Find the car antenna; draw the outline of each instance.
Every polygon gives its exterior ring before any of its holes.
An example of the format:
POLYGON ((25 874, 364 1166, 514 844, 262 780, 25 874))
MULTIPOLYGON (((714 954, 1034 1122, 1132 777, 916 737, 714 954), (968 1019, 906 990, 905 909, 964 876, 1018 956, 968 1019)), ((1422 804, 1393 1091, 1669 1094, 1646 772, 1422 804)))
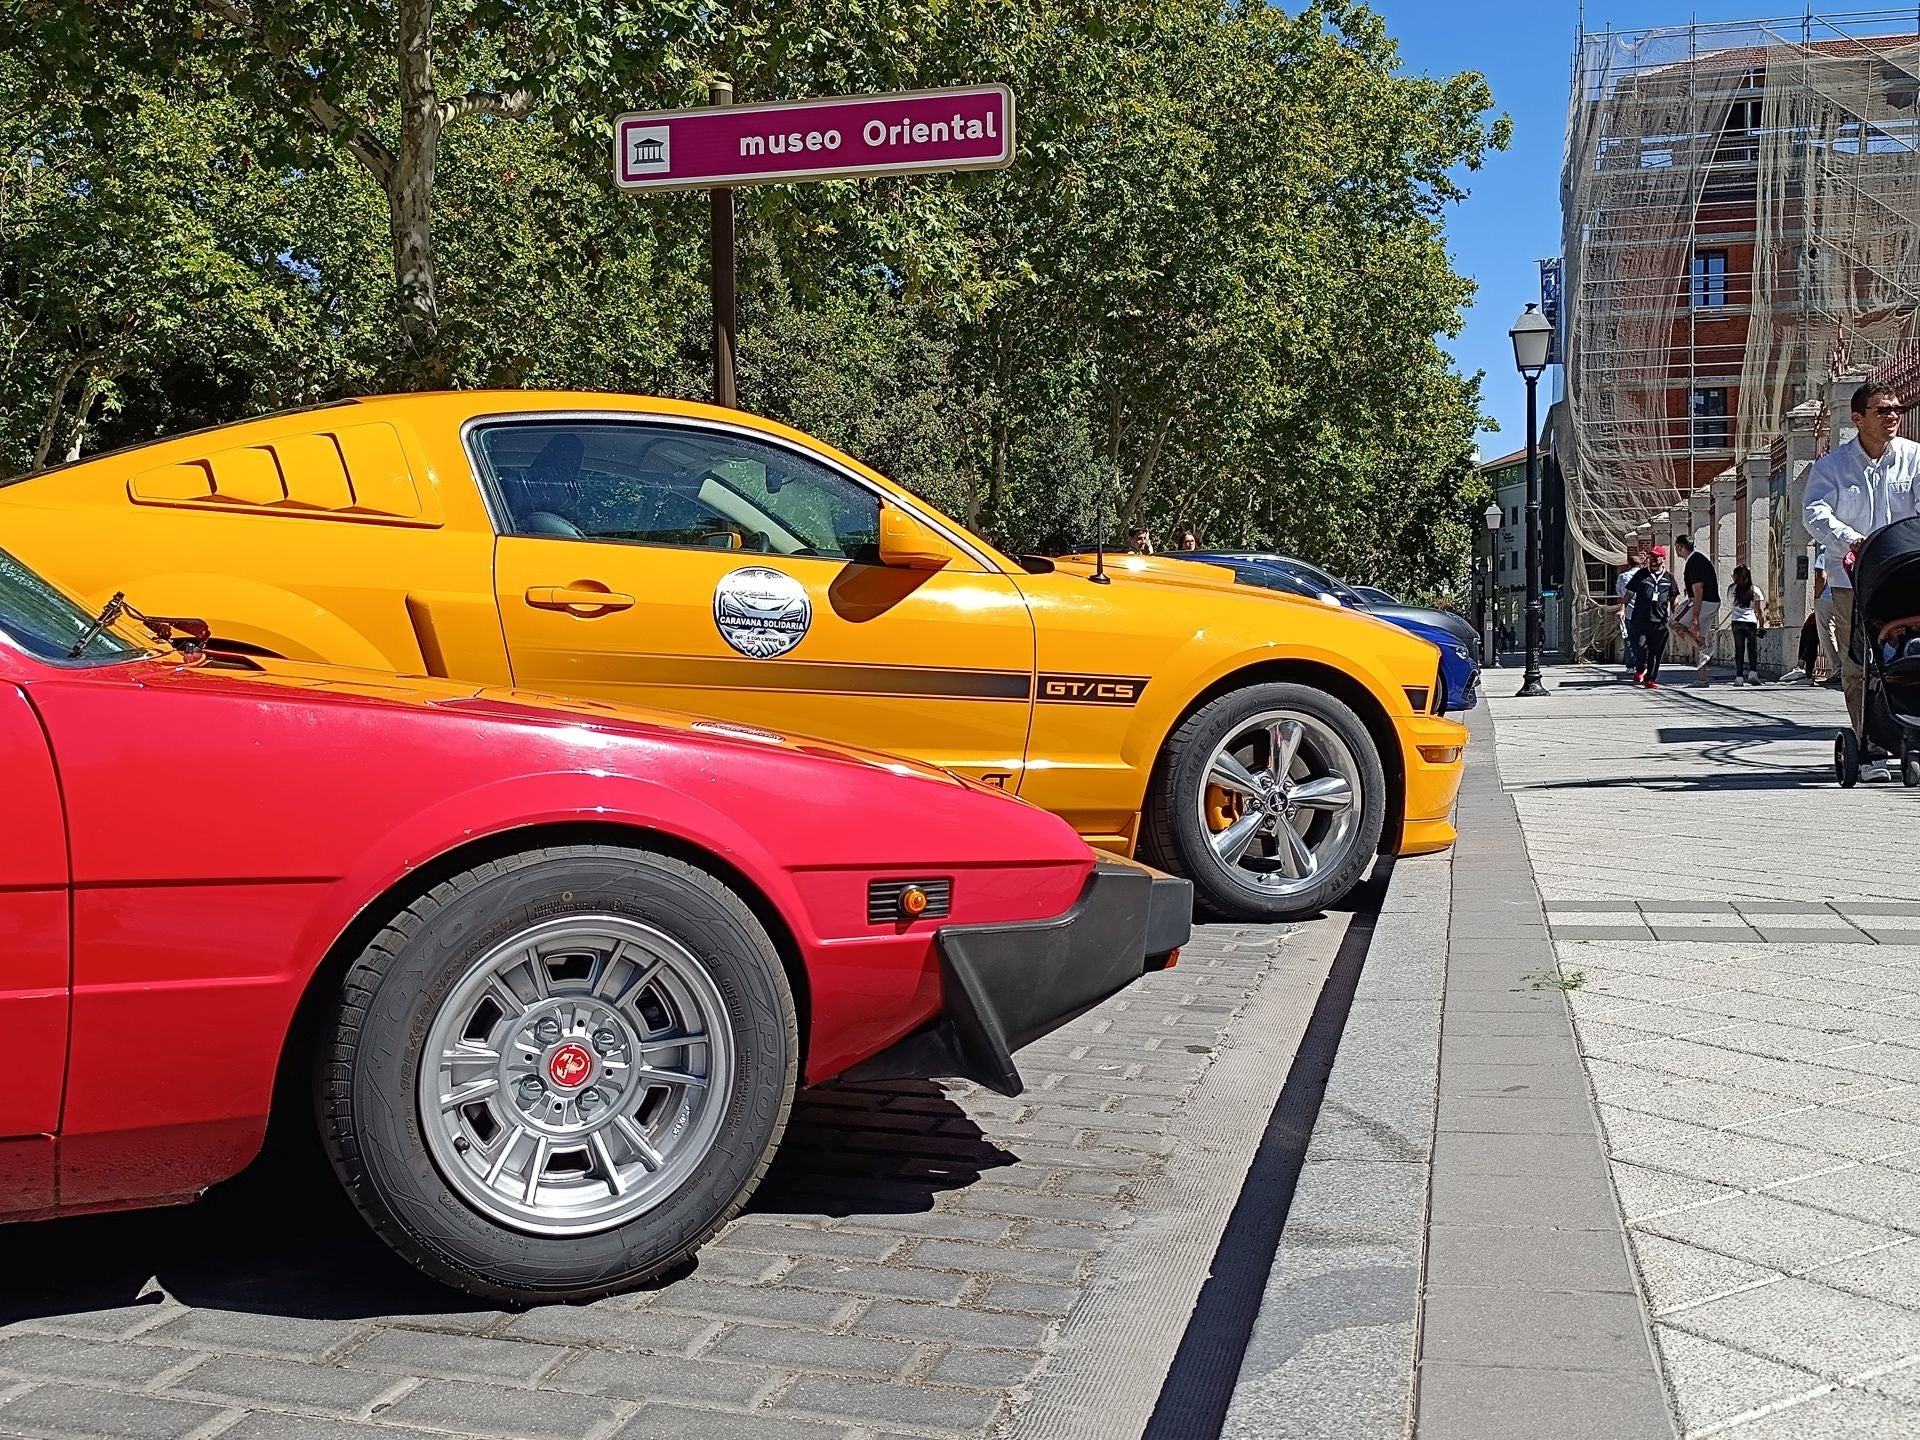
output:
POLYGON ((1112 582, 1104 570, 1103 552, 1104 544, 1104 482, 1096 479, 1096 506, 1095 567, 1094 574, 1090 577, 1093 583, 1106 586, 1112 582))

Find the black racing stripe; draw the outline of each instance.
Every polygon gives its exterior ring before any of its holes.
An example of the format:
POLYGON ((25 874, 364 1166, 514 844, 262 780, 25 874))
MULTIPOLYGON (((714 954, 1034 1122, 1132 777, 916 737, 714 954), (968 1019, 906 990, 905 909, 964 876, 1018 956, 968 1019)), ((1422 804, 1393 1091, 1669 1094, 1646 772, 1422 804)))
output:
POLYGON ((874 696, 1011 701, 1027 702, 1032 696, 1032 679, 1026 672, 771 659, 600 655, 567 655, 564 670, 570 680, 694 689, 757 689, 797 692, 830 692, 874 696))

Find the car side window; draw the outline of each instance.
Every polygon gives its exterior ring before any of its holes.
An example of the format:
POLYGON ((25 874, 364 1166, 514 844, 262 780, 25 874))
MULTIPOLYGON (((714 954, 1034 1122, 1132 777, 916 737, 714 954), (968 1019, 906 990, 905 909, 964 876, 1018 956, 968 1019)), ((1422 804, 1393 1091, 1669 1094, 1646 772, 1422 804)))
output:
POLYGON ((876 562, 880 499, 852 480, 800 452, 734 432, 640 422, 561 420, 552 422, 500 424, 480 432, 479 448, 507 518, 510 534, 715 548, 876 562))

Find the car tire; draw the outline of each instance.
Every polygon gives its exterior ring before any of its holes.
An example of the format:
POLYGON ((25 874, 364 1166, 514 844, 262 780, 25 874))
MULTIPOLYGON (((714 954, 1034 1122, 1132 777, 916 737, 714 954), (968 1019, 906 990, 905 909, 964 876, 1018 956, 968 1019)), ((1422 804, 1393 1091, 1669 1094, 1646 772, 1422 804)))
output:
POLYGON ((1322 691, 1296 683, 1266 683, 1231 691, 1196 710, 1168 738, 1151 784, 1144 835, 1149 861, 1188 877, 1208 910, 1238 921, 1290 920, 1316 914, 1341 901, 1359 882, 1379 847, 1387 804, 1386 778, 1372 736, 1351 707, 1322 691), (1284 782, 1272 775, 1275 756, 1289 761, 1284 782), (1236 759, 1238 769, 1221 764, 1223 755, 1236 759))
POLYGON ((515 1303, 583 1299, 635 1285, 682 1262, 742 1207, 766 1171, 786 1125, 797 1083, 799 1047, 795 1004, 777 949, 749 906, 720 878, 674 857, 604 845, 561 845, 487 861, 440 883, 397 914, 350 965, 316 1055, 316 1102, 323 1145, 351 1200, 384 1241, 427 1275, 475 1295, 515 1303))

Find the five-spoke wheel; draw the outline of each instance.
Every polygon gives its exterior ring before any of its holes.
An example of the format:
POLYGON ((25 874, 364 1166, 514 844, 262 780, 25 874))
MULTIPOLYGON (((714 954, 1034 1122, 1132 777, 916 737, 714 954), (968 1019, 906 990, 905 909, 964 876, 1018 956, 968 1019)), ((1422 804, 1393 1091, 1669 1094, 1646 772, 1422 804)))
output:
POLYGON ((1168 742, 1150 800, 1146 838, 1150 858, 1189 877, 1210 907, 1240 919, 1289 918, 1312 914, 1339 900, 1357 883, 1378 846, 1385 810, 1385 780, 1373 739, 1349 707, 1317 690, 1293 684, 1266 684, 1230 692, 1194 712, 1168 742))

